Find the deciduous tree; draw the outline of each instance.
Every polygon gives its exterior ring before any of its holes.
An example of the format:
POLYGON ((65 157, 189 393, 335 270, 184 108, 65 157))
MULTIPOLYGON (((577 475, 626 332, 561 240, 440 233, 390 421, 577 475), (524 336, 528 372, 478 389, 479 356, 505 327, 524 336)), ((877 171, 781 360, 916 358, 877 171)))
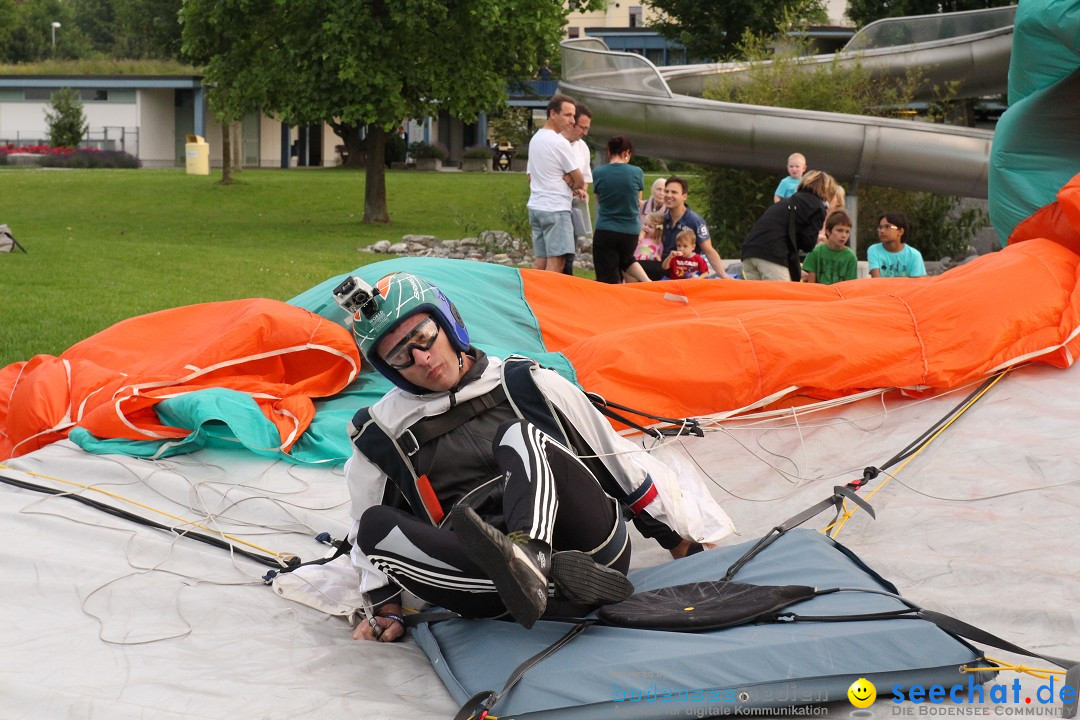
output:
POLYGON ((208 104, 221 124, 223 164, 222 184, 230 184, 232 180, 232 159, 230 125, 240 121, 249 113, 268 106, 272 95, 269 85, 272 75, 267 65, 267 47, 273 47, 275 33, 275 7, 279 4, 271 0, 208 0, 204 2, 185 2, 181 14, 183 29, 183 52, 188 59, 204 66, 208 104))
POLYGON ((86 35, 94 51, 109 57, 132 59, 175 59, 179 57, 181 40, 181 28, 178 14, 184 0, 77 0, 73 3, 75 8, 75 19, 79 29, 86 35))
MULTIPOLYGON (((0 48, 9 48, 11 28, 14 22, 15 16, 15 7, 14 0, 0 0, 0 48)), ((0 49, 0 62, 7 61, 6 52, 0 49)))
MULTIPOLYGON (((554 53, 568 9, 563 3, 546 0, 340 0, 328 3, 322 0, 187 0, 183 9, 185 47, 202 47, 205 34, 219 31, 199 18, 217 13, 224 5, 240 27, 272 27, 273 33, 261 35, 261 44, 243 42, 239 48, 221 46, 205 66, 207 79, 222 88, 245 84, 262 100, 261 107, 293 125, 327 122, 345 139, 365 130, 365 177, 364 222, 388 222, 385 186, 384 146, 387 132, 397 128, 407 118, 421 118, 442 111, 468 122, 480 112, 504 106, 508 80, 534 77, 538 59, 554 53)), ((604 7, 604 0, 572 0, 572 9, 604 7)))
POLYGON ((660 19, 650 24, 664 36, 681 44, 687 48, 691 57, 704 60, 729 59, 738 56, 738 46, 746 33, 757 36, 772 36, 794 24, 806 20, 822 22, 827 18, 822 0, 646 0, 652 7, 661 13, 660 19))
MULTIPOLYGON (((57 0, 27 0, 15 4, 10 13, 7 27, 0 31, 0 36, 7 34, 7 42, 0 47, 0 61, 12 63, 35 62, 54 58, 69 59, 83 57, 89 53, 89 43, 76 24, 73 5, 57 0), (56 44, 52 43, 53 21, 61 24, 55 32, 56 44)), ((0 9, 0 15, 9 14, 0 9)))

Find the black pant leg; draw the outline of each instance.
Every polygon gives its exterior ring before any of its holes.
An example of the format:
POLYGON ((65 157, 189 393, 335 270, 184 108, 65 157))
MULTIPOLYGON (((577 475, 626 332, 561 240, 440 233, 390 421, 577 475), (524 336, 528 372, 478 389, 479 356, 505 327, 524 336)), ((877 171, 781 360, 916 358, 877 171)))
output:
POLYGON ((468 617, 497 617, 507 612, 491 580, 467 557, 453 532, 448 529, 436 527, 402 510, 380 505, 365 510, 359 525, 357 544, 375 567, 387 575, 392 581, 425 601, 468 617))
POLYGON ((656 281, 660 280, 665 276, 665 271, 663 270, 661 261, 653 260, 640 260, 639 263, 650 279, 656 281))
MULTIPOLYGON (((590 551, 602 545, 611 534, 617 520, 616 507, 587 467, 571 452, 527 421, 515 420, 501 424, 493 443, 496 461, 505 475, 504 513, 509 531, 522 531, 551 545, 554 551, 575 550, 590 551)), ((400 509, 379 505, 366 509, 358 526, 357 545, 377 569, 386 574, 392 581, 427 602, 469 617, 497 617, 507 612, 492 583, 466 555, 451 529, 436 527, 400 509)), ((630 562, 630 543, 609 567, 626 573, 630 562)))
POLYGON ((574 276, 573 269, 576 253, 569 253, 562 256, 564 259, 564 264, 562 272, 564 274, 574 276))
POLYGON ((596 280, 602 282, 610 284, 617 284, 622 282, 622 277, 619 265, 618 234, 604 229, 599 229, 594 232, 593 245, 593 258, 596 280))
MULTIPOLYGON (((495 458, 506 479, 504 511, 508 530, 522 532, 548 543, 554 551, 572 550, 591 551, 602 545, 611 533, 617 520, 615 503, 604 491, 589 469, 569 450, 528 422, 514 419, 501 425, 493 443, 495 458)), ((629 544, 626 551, 612 567, 625 572, 630 561, 629 544)))

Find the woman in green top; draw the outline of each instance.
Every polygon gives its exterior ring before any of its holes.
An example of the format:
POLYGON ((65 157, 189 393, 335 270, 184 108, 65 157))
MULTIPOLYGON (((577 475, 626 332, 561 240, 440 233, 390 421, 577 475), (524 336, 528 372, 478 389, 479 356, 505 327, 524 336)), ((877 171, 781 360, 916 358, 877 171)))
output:
POLYGON ((598 202, 598 211, 593 240, 593 259, 597 281, 615 284, 622 282, 624 273, 634 281, 648 281, 648 277, 634 257, 641 227, 639 213, 644 182, 643 172, 639 167, 628 164, 634 150, 628 138, 620 135, 612 137, 607 144, 609 162, 593 171, 593 190, 598 202))

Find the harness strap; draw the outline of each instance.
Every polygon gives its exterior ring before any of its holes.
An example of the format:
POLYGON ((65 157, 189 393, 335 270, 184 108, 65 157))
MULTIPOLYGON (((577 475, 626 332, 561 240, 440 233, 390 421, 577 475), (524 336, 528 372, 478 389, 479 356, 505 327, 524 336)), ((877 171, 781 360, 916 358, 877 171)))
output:
POLYGON ((243 542, 228 535, 218 537, 189 530, 181 530, 176 526, 169 526, 112 505, 94 500, 84 496, 18 479, 7 475, 0 475, 0 482, 19 488, 54 496, 64 497, 121 518, 183 537, 199 541, 247 558, 266 566, 278 569, 294 567, 301 563, 297 556, 277 554, 276 557, 244 549, 229 541, 231 539, 243 542))
POLYGON ((730 580, 748 562, 788 531, 800 525, 831 507, 835 509, 838 517, 843 500, 848 499, 865 510, 876 520, 876 516, 870 504, 857 496, 852 488, 847 486, 835 486, 833 495, 798 513, 772 529, 765 535, 741 557, 734 562, 728 569, 723 579, 730 580))
POLYGON ((629 419, 613 410, 607 405, 594 401, 594 405, 598 411, 608 417, 624 424, 652 437, 659 439, 663 436, 658 430, 647 428, 629 419))
POLYGON ((792 281, 799 282, 801 279, 801 266, 802 262, 798 246, 796 228, 796 213, 797 209, 794 203, 788 200, 787 205, 787 232, 789 259, 788 265, 789 275, 798 271, 799 275, 791 278, 792 281), (791 258, 793 258, 797 266, 791 266, 791 258))
MULTIPOLYGON (((885 612, 836 616, 819 616, 799 615, 795 613, 778 613, 773 617, 778 621, 815 622, 844 622, 868 620, 903 619, 922 620, 932 623, 944 632, 982 645, 986 645, 1017 654, 1039 659, 1058 666, 1066 670, 1065 685, 1075 688, 1080 680, 1080 662, 1039 653, 1024 648, 980 628, 948 615, 912 605, 910 609, 885 612)), ((1077 694, 1073 693, 1070 701, 1063 704, 1062 718, 1074 718, 1077 713, 1077 694)))
POLYGON ((507 396, 503 387, 500 385, 489 392, 458 404, 442 414, 420 420, 405 430, 399 438, 399 443, 406 454, 412 456, 426 443, 450 432, 476 417, 506 401, 507 396))
POLYGON ((327 564, 352 550, 352 545, 347 539, 339 540, 334 540, 327 531, 315 536, 317 541, 334 547, 334 552, 326 557, 304 562, 298 562, 287 567, 269 571, 262 578, 264 584, 270 585, 276 576, 292 572, 302 567, 327 564))
POLYGON ((577 623, 557 641, 523 662, 514 670, 503 687, 501 691, 483 691, 475 695, 466 702, 455 716, 455 720, 480 720, 488 716, 498 701, 510 691, 527 671, 563 647, 597 621, 589 619, 577 623))
MULTIPOLYGON (((953 617, 935 611, 919 608, 917 614, 918 618, 931 622, 943 630, 951 634, 966 638, 974 642, 989 645, 1010 652, 1040 659, 1066 669, 1067 674, 1080 675, 1080 662, 1072 660, 1042 654, 1022 648, 989 632, 953 617)), ((1075 694, 1072 705, 1073 715, 1063 715, 1071 718, 1076 712, 1075 694)))
POLYGON ((798 250, 796 235, 796 220, 795 216, 796 208, 794 204, 789 201, 787 203, 787 211, 789 251, 794 252, 797 256, 798 250))

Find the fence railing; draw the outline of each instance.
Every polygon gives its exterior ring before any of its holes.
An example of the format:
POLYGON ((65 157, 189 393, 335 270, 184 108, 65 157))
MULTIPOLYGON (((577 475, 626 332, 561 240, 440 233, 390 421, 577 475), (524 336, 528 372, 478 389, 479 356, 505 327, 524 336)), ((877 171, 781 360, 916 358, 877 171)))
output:
MULTIPOLYGON (((105 151, 118 151, 125 152, 135 157, 139 157, 139 127, 108 126, 89 129, 82 143, 82 147, 87 147, 105 151)), ((15 138, 0 138, 0 145, 12 145, 16 148, 50 144, 47 137, 31 136, 16 132, 15 138)))
POLYGON ((1012 6, 909 17, 887 18, 870 23, 855 35, 845 47, 844 51, 858 51, 936 41, 997 30, 1014 25, 1017 6, 1012 6))
POLYGON ((562 75, 564 82, 626 93, 664 97, 671 97, 671 91, 652 62, 637 54, 609 51, 602 42, 593 37, 563 41, 562 46, 562 75))

